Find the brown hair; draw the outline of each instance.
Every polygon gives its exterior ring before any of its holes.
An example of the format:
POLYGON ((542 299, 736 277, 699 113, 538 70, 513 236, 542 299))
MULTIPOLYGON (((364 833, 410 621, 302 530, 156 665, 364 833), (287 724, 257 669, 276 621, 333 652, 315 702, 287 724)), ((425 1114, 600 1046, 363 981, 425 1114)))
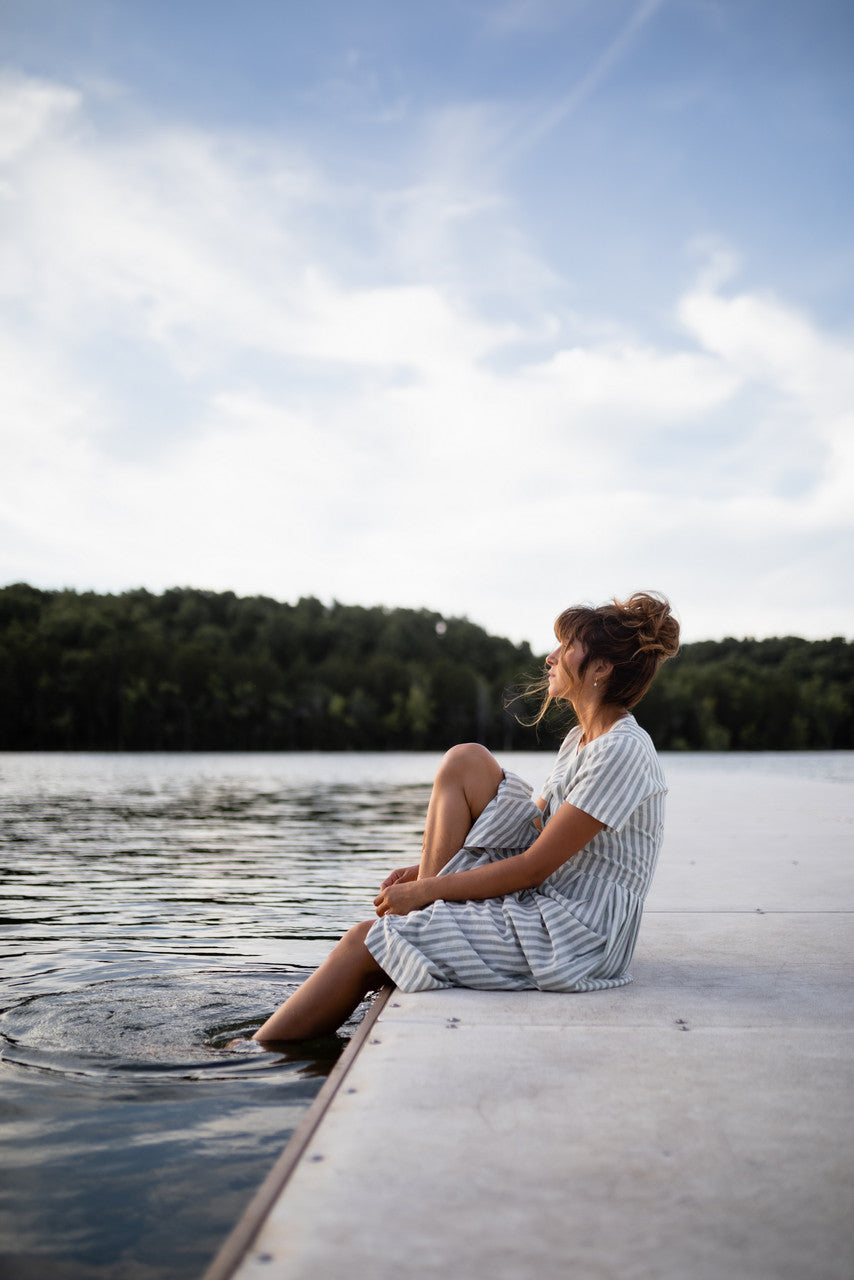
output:
MULTIPOLYGON (((680 628, 667 599, 657 593, 637 592, 624 601, 613 600, 599 607, 573 606, 561 613, 555 624, 555 634, 562 644, 578 641, 585 649, 586 655, 579 667, 579 675, 583 675, 592 660, 599 659, 612 663, 613 669, 605 682, 604 701, 628 708, 637 704, 648 690, 661 664, 678 652, 680 628)), ((552 700, 547 693, 538 718, 542 718, 552 700)))

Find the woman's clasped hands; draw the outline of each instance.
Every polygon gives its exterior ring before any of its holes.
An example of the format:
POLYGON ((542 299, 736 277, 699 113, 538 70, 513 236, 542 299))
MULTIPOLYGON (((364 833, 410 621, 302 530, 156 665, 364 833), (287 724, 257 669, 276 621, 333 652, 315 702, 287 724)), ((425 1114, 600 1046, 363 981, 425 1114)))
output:
POLYGON ((405 915, 426 905, 432 900, 423 881, 418 880, 419 867, 416 865, 394 870, 383 882, 374 903, 377 915, 396 914, 405 915))

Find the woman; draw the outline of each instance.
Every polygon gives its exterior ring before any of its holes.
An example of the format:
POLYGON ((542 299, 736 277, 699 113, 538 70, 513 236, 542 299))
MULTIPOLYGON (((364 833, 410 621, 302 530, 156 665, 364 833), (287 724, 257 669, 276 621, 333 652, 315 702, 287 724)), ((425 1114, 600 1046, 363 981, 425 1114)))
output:
POLYGON ((331 1032, 341 1025, 367 993, 390 978, 404 991, 456 986, 486 989, 595 990, 624 984, 662 836, 665 782, 652 742, 629 712, 649 688, 660 663, 678 651, 679 626, 664 598, 638 592, 625 601, 565 610, 554 625, 558 646, 547 658, 546 694, 540 718, 552 702, 570 703, 579 722, 566 737, 542 796, 534 803, 530 787, 476 743, 449 750, 438 771, 428 809, 420 864, 391 872, 374 901, 378 918, 352 927, 316 971, 253 1036, 261 1042, 301 1039, 331 1032))

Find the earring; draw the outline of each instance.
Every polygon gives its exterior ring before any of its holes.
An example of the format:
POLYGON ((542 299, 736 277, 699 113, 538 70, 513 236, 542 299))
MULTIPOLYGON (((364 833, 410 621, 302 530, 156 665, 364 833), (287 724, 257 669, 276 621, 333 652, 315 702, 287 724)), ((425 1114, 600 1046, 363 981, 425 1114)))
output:
POLYGON ((598 687, 598 680, 594 680, 594 688, 598 687))

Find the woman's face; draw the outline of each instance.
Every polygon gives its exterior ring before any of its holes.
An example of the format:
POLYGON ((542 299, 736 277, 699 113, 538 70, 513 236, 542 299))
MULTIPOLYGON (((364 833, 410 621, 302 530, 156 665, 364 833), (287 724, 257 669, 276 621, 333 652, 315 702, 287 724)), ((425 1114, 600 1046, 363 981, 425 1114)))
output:
POLYGON ((586 650, 577 640, 571 639, 560 643, 546 658, 546 664, 548 671, 548 686, 550 696, 555 699, 570 699, 574 690, 580 689, 581 681, 578 671, 586 656, 586 650))

